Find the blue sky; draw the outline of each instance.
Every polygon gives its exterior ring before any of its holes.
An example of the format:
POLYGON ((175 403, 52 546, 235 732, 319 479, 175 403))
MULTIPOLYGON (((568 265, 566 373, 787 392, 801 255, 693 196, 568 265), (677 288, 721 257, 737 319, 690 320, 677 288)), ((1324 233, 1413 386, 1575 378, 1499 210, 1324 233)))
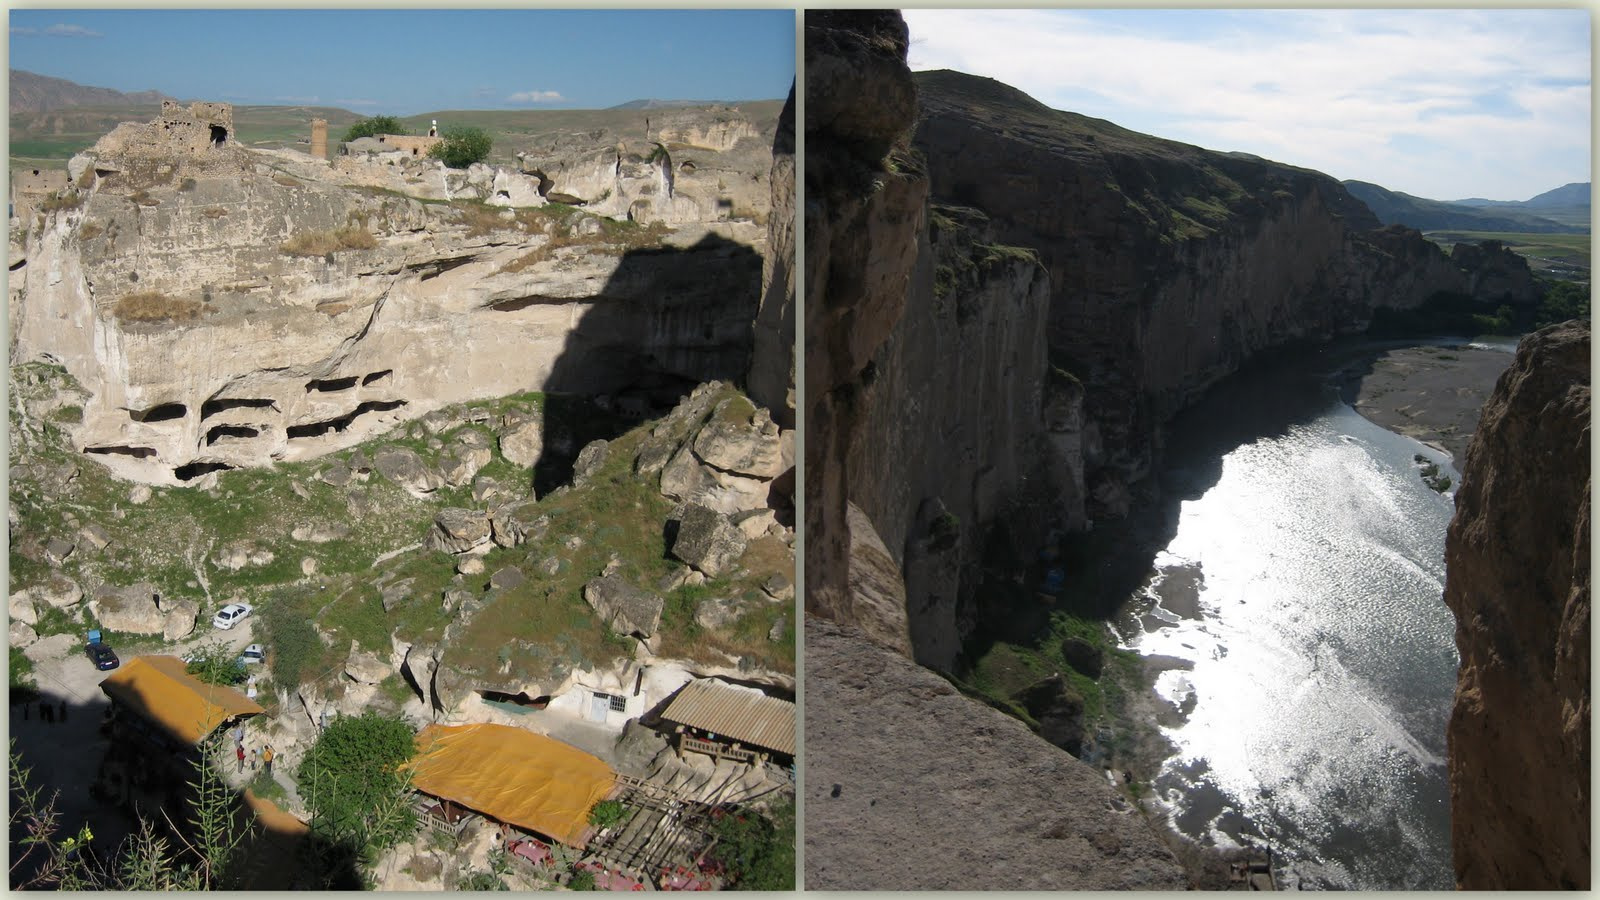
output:
POLYGON ((1105 119, 1131 129, 1218 150, 1238 150, 1430 198, 1523 200, 1566 183, 1590 181, 1590 22, 1587 10, 906 10, 914 70, 948 68, 992 77, 1025 91, 1050 106, 1105 119))
POLYGON ((793 10, 177 10, 55 10, 10 11, 10 67, 90 85, 129 91, 153 89, 184 99, 209 99, 251 104, 340 106, 359 113, 408 115, 437 109, 602 108, 640 98, 741 100, 785 98, 795 73, 793 10))

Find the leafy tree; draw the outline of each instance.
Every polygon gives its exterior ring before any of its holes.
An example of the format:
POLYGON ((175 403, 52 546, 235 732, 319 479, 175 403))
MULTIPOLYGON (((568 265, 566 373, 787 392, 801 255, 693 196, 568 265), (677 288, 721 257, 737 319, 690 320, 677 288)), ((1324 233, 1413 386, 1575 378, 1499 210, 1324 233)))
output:
POLYGON ((615 824, 625 816, 625 806, 618 800, 604 800, 599 802, 591 809, 588 817, 590 824, 603 828, 608 827, 615 824))
POLYGON ((299 768, 298 781, 302 795, 313 814, 312 829, 334 846, 343 846, 369 857, 411 836, 417 824, 408 804, 409 776, 400 767, 414 755, 414 737, 411 728, 402 721, 369 712, 357 717, 339 717, 321 732, 299 768))
POLYGON ((776 806, 766 815, 761 815, 752 810, 744 810, 725 816, 714 825, 717 842, 712 852, 713 858, 724 866, 731 887, 742 890, 777 890, 791 891, 795 889, 795 802, 791 799, 776 806))
POLYGON ((462 169, 487 159, 491 151, 492 141, 491 137, 479 127, 455 127, 446 130, 441 141, 430 152, 430 156, 442 160, 447 167, 462 169))
POLYGON ((361 121, 350 127, 345 134, 343 140, 347 142, 364 137, 371 137, 380 134, 390 134, 401 135, 406 134, 405 126, 400 120, 392 116, 376 116, 361 121))
POLYGON ((1590 315, 1590 293, 1588 285, 1562 280, 1546 281, 1544 295, 1536 314, 1534 326, 1538 328, 1572 319, 1587 319, 1590 315))
POLYGON ((186 671, 200 680, 213 684, 229 686, 244 682, 247 677, 245 665, 239 661, 237 652, 218 641, 214 641, 199 648, 190 655, 186 671))

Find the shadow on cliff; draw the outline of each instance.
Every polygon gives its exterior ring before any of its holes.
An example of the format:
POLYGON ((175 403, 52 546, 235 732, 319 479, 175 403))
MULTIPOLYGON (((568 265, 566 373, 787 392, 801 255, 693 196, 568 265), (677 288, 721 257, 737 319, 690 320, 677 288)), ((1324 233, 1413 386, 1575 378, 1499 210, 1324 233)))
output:
MULTIPOLYGON (((57 844, 87 828, 93 835, 78 855, 89 870, 101 872, 113 888, 122 884, 121 852, 146 821, 167 844, 170 860, 180 864, 197 862, 185 843, 193 840, 190 805, 197 753, 168 753, 127 734, 115 733, 107 720, 109 701, 102 695, 83 701, 68 699, 57 687, 12 685, 9 695, 10 888, 50 889, 50 882, 31 884, 40 874, 44 853, 30 838, 29 819, 22 814, 22 791, 35 792, 41 808, 52 807, 57 817, 53 834, 57 844)), ((313 834, 285 812, 256 817, 243 789, 224 788, 224 802, 236 829, 248 831, 217 880, 219 887, 245 890, 364 889, 357 848, 313 834)), ((248 724, 246 743, 261 743, 248 724)))
MULTIPOLYGON (((641 421, 664 414, 703 381, 722 380, 743 384, 752 353, 753 328, 761 297, 762 257, 752 247, 709 233, 688 248, 661 246, 628 251, 598 294, 588 300, 592 305, 571 328, 546 385, 545 452, 534 466, 533 487, 540 496, 570 481, 578 451, 594 440, 615 438, 641 421)), ((541 302, 567 304, 569 299, 529 298, 496 305, 508 313, 541 302)))
MULTIPOLYGON (((1052 634, 1052 619, 1058 612, 1096 620, 1111 620, 1138 593, 1152 572, 1155 558, 1176 536, 1183 502, 1200 498, 1221 480, 1224 457, 1241 446, 1289 434, 1295 428, 1310 422, 1339 402, 1339 391, 1323 374, 1333 366, 1336 348, 1300 346, 1272 352, 1214 386, 1164 427, 1165 445, 1158 454, 1154 476, 1133 486, 1133 512, 1124 519, 1099 522, 1090 532, 1064 539, 1057 560, 1018 560, 1002 527, 990 535, 983 564, 984 579, 978 593, 977 627, 964 644, 964 662, 975 663, 997 642, 1037 647, 1052 634), (1052 603, 1035 592, 1053 566, 1065 570, 1064 586, 1052 603)), ((1345 370, 1359 372, 1360 357, 1352 357, 1345 370)))

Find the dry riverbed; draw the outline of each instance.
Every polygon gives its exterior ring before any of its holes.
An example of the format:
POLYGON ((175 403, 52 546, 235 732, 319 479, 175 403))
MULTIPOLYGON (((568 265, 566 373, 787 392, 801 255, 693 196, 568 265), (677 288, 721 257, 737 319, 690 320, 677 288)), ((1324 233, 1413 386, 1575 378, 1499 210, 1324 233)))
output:
POLYGON ((1458 347, 1423 346, 1392 349, 1378 353, 1364 369, 1359 369, 1345 387, 1345 397, 1359 413, 1378 425, 1448 452, 1458 470, 1464 462, 1466 448, 1485 403, 1501 373, 1511 364, 1515 354, 1499 350, 1458 347))

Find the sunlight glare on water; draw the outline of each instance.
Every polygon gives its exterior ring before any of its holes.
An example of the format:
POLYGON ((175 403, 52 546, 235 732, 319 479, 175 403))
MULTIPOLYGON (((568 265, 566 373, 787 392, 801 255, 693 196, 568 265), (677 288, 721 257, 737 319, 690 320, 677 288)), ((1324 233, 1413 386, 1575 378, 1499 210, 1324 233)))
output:
POLYGON ((1225 454, 1217 482, 1181 506, 1176 535, 1155 561, 1156 581, 1137 617, 1123 619, 1132 650, 1193 661, 1193 669, 1162 672, 1156 692, 1175 705, 1194 704, 1185 722, 1165 732, 1177 749, 1155 784, 1177 828, 1204 842, 1230 846, 1244 838, 1269 839, 1289 886, 1376 889, 1451 888, 1444 739, 1457 665, 1452 616, 1442 602, 1444 537, 1453 501, 1432 491, 1419 479, 1412 454, 1444 457, 1370 423, 1342 404, 1331 403, 1326 411, 1278 436, 1251 441, 1225 454), (1161 581, 1181 571, 1200 575, 1198 615, 1168 608, 1161 581))

